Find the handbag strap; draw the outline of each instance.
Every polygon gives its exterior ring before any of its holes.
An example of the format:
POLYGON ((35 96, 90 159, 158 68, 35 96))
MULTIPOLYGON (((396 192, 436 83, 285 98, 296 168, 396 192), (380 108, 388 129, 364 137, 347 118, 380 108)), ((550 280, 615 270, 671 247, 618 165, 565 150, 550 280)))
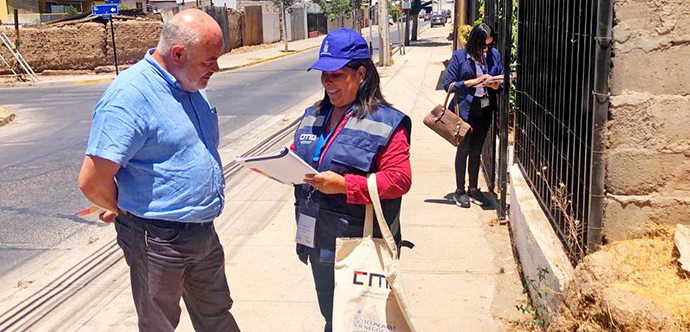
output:
POLYGON ((398 259, 397 248, 394 237, 385 219, 380 200, 377 186, 375 173, 370 173, 367 178, 367 183, 370 197, 372 204, 367 206, 367 214, 371 215, 369 207, 373 205, 373 209, 376 214, 376 218, 383 237, 388 247, 392 254, 394 259, 398 259))
POLYGON ((443 104, 444 112, 448 107, 448 101, 456 83, 457 82, 451 82, 449 86, 445 100, 443 104))

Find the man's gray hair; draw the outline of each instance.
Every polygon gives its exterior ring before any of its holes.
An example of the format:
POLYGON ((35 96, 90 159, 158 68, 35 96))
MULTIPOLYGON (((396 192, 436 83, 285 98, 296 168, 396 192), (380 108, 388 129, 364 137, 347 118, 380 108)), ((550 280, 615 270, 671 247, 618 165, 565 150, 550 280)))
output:
POLYGON ((175 45, 180 45, 188 49, 193 46, 199 44, 201 40, 200 34, 192 27, 181 20, 172 19, 165 24, 161 32, 158 45, 156 50, 162 55, 169 55, 171 48, 175 45))

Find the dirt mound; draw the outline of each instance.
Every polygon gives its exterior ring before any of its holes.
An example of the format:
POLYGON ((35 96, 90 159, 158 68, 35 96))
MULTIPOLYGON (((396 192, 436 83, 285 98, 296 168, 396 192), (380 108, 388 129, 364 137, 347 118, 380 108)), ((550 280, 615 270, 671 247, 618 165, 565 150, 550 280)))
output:
POLYGON ((673 229, 666 226, 653 226, 642 238, 618 242, 605 246, 598 252, 588 256, 577 268, 573 279, 566 290, 565 297, 558 314, 549 327, 548 331, 594 332, 599 331, 667 331, 690 332, 690 280, 677 263, 678 254, 674 249, 673 229))

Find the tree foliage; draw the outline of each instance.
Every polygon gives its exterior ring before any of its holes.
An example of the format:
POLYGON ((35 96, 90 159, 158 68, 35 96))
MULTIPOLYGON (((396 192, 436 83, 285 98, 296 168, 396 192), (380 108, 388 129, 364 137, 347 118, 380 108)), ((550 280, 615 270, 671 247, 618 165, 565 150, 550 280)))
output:
POLYGON ((323 12, 327 16, 329 20, 333 21, 342 18, 350 18, 353 13, 353 5, 351 0, 331 0, 327 1, 321 1, 320 5, 323 12))
POLYGON ((294 4, 295 0, 273 0, 271 1, 279 7, 280 7, 281 3, 286 7, 284 8, 286 8, 294 4))

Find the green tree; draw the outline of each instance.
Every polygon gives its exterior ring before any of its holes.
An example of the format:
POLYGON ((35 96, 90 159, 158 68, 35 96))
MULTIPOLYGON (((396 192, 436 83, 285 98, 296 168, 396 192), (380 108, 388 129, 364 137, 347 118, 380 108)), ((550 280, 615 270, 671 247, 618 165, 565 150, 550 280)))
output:
POLYGON ((331 0, 329 1, 321 1, 320 5, 324 13, 328 18, 328 20, 332 21, 341 20, 341 25, 343 25, 343 19, 352 17, 353 11, 353 5, 351 0, 331 0))
POLYGON ((79 14, 78 10, 74 7, 72 6, 68 6, 66 9, 66 14, 73 16, 79 14))

